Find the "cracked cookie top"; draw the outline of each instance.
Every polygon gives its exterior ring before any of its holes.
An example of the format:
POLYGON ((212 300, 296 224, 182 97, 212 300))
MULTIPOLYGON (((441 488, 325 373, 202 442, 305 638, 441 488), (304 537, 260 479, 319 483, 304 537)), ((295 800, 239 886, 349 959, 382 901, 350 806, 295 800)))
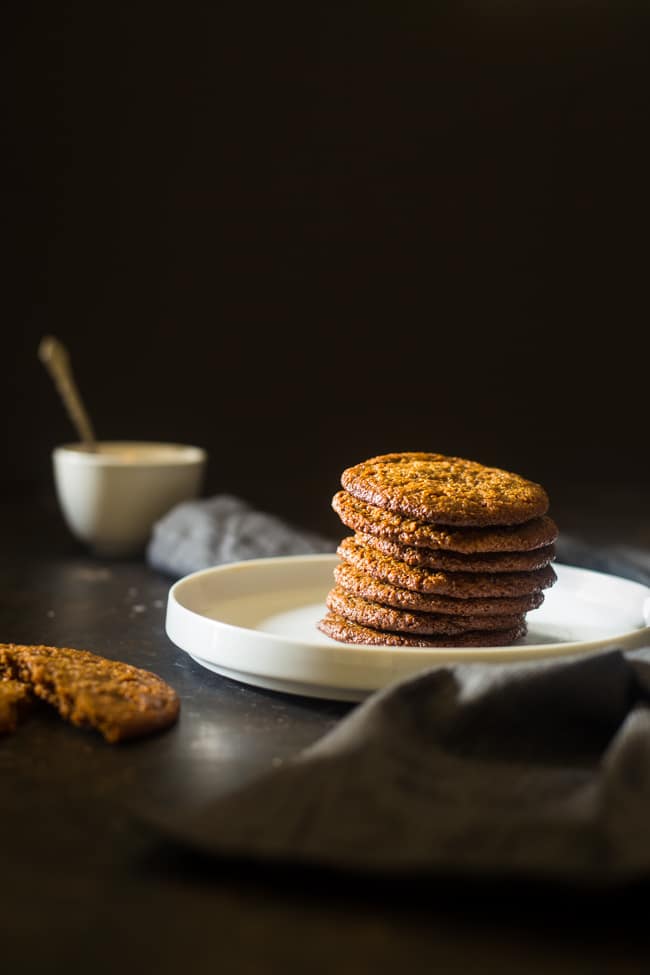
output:
POLYGON ((407 517, 443 525, 478 527, 521 524, 544 515, 549 507, 548 496, 541 486, 514 473, 486 466, 474 461, 432 453, 414 452, 379 455, 345 470, 341 478, 342 485, 353 497, 407 517))

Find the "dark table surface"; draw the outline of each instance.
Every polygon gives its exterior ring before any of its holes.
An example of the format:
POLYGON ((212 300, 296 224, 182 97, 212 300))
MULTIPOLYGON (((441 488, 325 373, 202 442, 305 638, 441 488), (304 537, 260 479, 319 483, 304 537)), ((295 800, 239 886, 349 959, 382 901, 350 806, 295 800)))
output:
MULTIPOLYGON (((68 538, 51 500, 28 505, 8 502, 2 506, 1 641, 82 647, 156 671, 176 688, 182 700, 182 717, 173 731, 114 748, 96 736, 70 727, 43 710, 31 716, 15 735, 0 740, 0 950, 3 972, 238 971, 387 972, 399 969, 447 972, 646 972, 650 955, 646 910, 650 886, 640 886, 603 897, 554 888, 445 882, 441 879, 397 883, 302 871, 264 870, 252 864, 206 863, 167 844, 139 817, 137 809, 180 809, 199 804, 286 760, 330 729, 350 705, 294 697, 244 686, 204 670, 171 643, 163 631, 168 579, 148 569, 141 561, 98 562, 68 538)), ((597 531, 621 542, 649 541, 648 519, 628 506, 617 523, 600 519, 597 531)), ((575 512, 575 524, 590 524, 584 506, 575 512)))

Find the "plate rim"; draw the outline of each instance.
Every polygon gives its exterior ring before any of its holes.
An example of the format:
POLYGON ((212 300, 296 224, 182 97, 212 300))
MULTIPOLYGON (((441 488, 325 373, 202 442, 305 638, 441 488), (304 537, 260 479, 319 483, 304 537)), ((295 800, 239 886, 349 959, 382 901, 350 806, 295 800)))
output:
MULTIPOLYGON (((565 656, 603 649, 617 642, 632 641, 636 643, 645 631, 650 639, 650 622, 636 629, 605 637, 600 640, 570 641, 542 644, 518 644, 488 647, 400 647, 346 643, 334 640, 324 635, 323 643, 308 644, 296 638, 267 632, 209 617, 185 606, 178 601, 177 591, 180 587, 202 576, 239 571, 263 565, 269 567, 274 564, 328 562, 336 565, 339 561, 336 553, 327 552, 298 555, 274 556, 236 561, 197 570, 182 577, 174 582, 168 591, 165 625, 165 631, 173 643, 192 656, 191 652, 176 642, 169 632, 170 609, 173 605, 191 616, 234 633, 249 633, 269 644, 281 642, 297 648, 309 648, 313 650, 349 649, 359 651, 360 647, 372 650, 373 654, 391 656, 396 653, 427 657, 446 652, 454 654, 457 663, 472 662, 477 654, 498 653, 500 658, 486 658, 484 662, 497 663, 507 662, 511 653, 514 662, 524 663, 529 652, 531 660, 544 657, 565 656)), ((556 561, 553 566, 605 579, 610 579, 637 587, 645 594, 645 599, 650 601, 650 587, 634 580, 608 573, 556 561)), ((255 673, 242 669, 242 673, 255 673)))

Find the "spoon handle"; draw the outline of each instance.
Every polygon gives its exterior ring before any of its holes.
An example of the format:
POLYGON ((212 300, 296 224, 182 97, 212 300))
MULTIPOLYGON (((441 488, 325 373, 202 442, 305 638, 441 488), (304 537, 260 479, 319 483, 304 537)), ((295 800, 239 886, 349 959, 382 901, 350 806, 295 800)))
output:
POLYGON ((65 405, 67 411, 79 435, 81 441, 88 450, 96 450, 96 440, 92 425, 75 382, 66 348, 58 339, 52 336, 46 336, 41 340, 38 350, 39 357, 49 372, 65 405))

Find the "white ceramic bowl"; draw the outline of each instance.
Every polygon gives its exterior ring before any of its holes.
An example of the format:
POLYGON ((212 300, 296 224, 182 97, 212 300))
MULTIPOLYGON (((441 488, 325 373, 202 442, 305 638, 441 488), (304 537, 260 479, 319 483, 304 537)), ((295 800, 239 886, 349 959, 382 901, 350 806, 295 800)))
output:
POLYGON ((78 443, 59 446, 53 450, 54 477, 58 500, 67 525, 75 537, 88 545, 98 554, 106 556, 126 556, 140 551, 149 539, 153 524, 174 505, 197 496, 200 491, 206 458, 206 452, 199 447, 177 444, 127 441, 99 442, 96 451, 91 452, 78 443))

